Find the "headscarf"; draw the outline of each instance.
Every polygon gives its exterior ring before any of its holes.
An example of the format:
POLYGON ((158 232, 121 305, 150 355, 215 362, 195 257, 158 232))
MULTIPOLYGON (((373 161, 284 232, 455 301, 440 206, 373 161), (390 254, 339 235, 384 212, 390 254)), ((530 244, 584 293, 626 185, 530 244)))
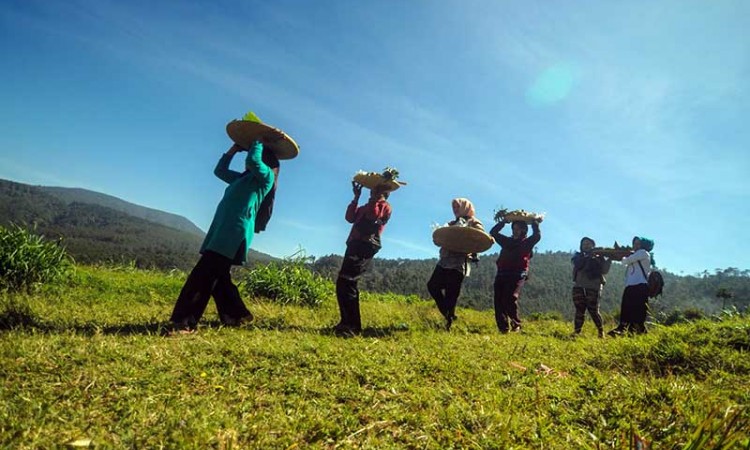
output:
POLYGON ((262 161, 271 168, 274 174, 274 183, 271 189, 266 195, 262 201, 256 214, 255 227, 255 234, 265 230, 268 223, 272 215, 276 189, 277 188, 280 165, 279 161, 276 157, 271 149, 264 146, 264 149, 262 155, 262 161))
POLYGON ((455 217, 459 218, 463 217, 470 218, 475 216, 475 212, 474 207, 471 201, 465 198, 456 198, 452 200, 452 206, 455 217))
POLYGON ((650 256, 650 262, 652 266, 655 266, 655 260, 652 251, 654 247, 655 243, 653 240, 646 237, 641 236, 637 236, 634 238, 639 240, 641 244, 641 248, 649 252, 650 256))

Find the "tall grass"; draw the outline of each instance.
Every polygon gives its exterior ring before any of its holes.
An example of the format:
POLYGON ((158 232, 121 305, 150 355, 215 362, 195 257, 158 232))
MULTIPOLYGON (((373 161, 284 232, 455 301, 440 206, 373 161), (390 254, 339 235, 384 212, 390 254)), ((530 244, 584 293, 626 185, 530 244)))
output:
POLYGON ((308 269, 308 258, 303 254, 297 254, 280 262, 273 262, 266 265, 259 265, 240 276, 240 284, 247 294, 254 297, 262 297, 281 304, 295 305, 315 307, 321 305, 324 299, 333 293, 333 284, 321 276, 308 269))
POLYGON ((52 242, 26 229, 16 225, 12 225, 8 227, 0 227, 0 289, 12 291, 31 290, 39 284, 54 283, 66 278, 71 274, 73 266, 71 259, 59 242, 52 242))
POLYGON ((0 302, 17 297, 30 307, 23 326, 0 328, 0 448, 57 448, 84 442, 96 448, 275 448, 574 449, 749 449, 748 408, 750 404, 750 316, 736 314, 653 328, 647 335, 599 340, 591 326, 580 337, 570 338, 571 323, 543 318, 525 323, 523 333, 502 335, 495 330, 493 312, 458 308, 459 319, 448 333, 433 302, 364 293, 361 304, 365 329, 361 337, 339 338, 327 331, 339 316, 332 292, 315 308, 257 298, 246 298, 256 317, 252 324, 239 328, 222 327, 212 307, 197 334, 165 336, 161 333, 186 274, 97 267, 78 267, 74 282, 55 290, 41 289, 32 294, 0 292, 0 302))

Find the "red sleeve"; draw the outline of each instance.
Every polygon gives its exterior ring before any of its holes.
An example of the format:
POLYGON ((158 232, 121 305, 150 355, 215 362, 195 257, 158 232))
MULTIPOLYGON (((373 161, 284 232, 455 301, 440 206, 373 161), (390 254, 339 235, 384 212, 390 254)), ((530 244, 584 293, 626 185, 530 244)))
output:
POLYGON ((384 207, 382 210, 379 218, 384 224, 387 223, 391 216, 392 211, 392 207, 389 203, 385 203, 384 207))

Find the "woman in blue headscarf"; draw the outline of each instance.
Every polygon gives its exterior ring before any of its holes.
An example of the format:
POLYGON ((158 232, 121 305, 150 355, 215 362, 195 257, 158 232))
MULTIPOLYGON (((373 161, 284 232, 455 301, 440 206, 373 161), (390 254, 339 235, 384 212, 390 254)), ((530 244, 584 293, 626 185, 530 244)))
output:
POLYGON ((645 237, 635 236, 632 241, 633 253, 620 261, 626 265, 626 273, 625 288, 622 298, 619 326, 607 333, 612 336, 620 335, 625 332, 641 334, 646 333, 645 321, 648 313, 648 276, 654 261, 650 253, 654 246, 654 241, 645 237))

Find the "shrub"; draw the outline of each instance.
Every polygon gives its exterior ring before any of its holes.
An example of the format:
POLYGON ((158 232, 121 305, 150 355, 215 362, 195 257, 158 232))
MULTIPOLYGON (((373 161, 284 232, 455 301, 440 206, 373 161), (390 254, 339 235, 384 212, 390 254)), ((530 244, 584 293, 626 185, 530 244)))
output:
POLYGON ((532 321, 554 320, 559 321, 563 321, 564 319, 561 313, 557 311, 549 311, 545 312, 536 312, 532 313, 527 316, 527 320, 532 321))
POLYGON ((294 257, 280 262, 273 262, 266 265, 258 265, 248 271, 242 280, 245 291, 252 296, 260 296, 284 304, 291 304, 307 306, 319 306, 327 296, 331 295, 333 288, 331 282, 312 272, 307 266, 306 257, 294 257))
POLYGON ((706 317, 703 311, 697 308, 687 308, 683 310, 673 310, 668 313, 661 313, 656 316, 656 321, 667 326, 700 320, 706 317))
POLYGON ((0 289, 6 289, 12 291, 31 290, 39 284, 54 283, 67 278, 71 273, 73 265, 71 259, 59 242, 48 241, 43 236, 37 235, 19 226, 12 225, 8 228, 0 227, 0 289))

